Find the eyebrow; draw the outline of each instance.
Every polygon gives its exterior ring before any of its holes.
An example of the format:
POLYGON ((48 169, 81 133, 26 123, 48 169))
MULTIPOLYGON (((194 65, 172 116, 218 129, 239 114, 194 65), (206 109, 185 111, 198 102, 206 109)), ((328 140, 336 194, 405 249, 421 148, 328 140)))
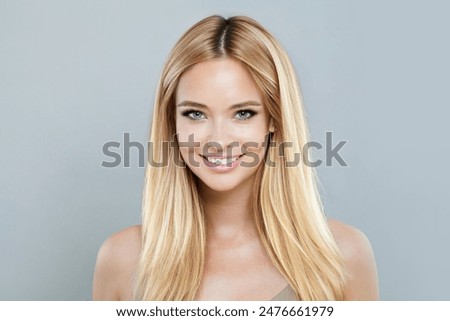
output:
MULTIPOLYGON (((177 103, 177 107, 181 107, 183 106, 190 107, 194 107, 199 108, 208 109, 208 107, 207 105, 196 102, 190 101, 183 101, 178 104, 177 103)), ((249 106, 261 106, 261 103, 260 103, 256 101, 247 101, 240 103, 230 106, 230 109, 236 109, 249 106)))

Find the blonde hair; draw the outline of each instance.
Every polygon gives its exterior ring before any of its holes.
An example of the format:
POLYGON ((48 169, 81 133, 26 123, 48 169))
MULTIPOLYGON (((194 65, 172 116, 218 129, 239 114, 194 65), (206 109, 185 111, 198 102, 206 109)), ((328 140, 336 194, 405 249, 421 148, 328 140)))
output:
MULTIPOLYGON (((154 145, 149 151, 155 161, 162 161, 167 155, 171 159, 179 158, 179 150, 175 137, 175 93, 180 76, 190 67, 204 60, 227 57, 241 61, 248 70, 263 94, 263 102, 271 117, 276 130, 272 137, 278 146, 281 142, 293 142, 291 147, 282 149, 285 162, 277 161, 275 166, 260 166, 257 173, 251 210, 261 241, 271 260, 293 289, 299 300, 343 300, 344 276, 342 258, 328 227, 323 208, 317 188, 317 176, 313 167, 308 167, 302 162, 296 166, 286 166, 286 161, 293 161, 297 155, 302 155, 302 147, 310 140, 300 92, 294 70, 286 53, 274 38, 260 25, 249 17, 238 16, 227 19, 219 16, 211 16, 195 24, 182 36, 173 49, 163 69, 156 95, 150 142, 174 141, 174 145, 167 154, 160 146, 154 145)), ((206 234, 203 210, 195 176, 187 167, 181 167, 170 162, 164 167, 147 166, 143 193, 142 216, 142 250, 135 281, 135 300, 194 300, 201 283, 205 259, 206 234)), ((272 160, 279 160, 276 148, 269 148, 267 156, 272 160)))

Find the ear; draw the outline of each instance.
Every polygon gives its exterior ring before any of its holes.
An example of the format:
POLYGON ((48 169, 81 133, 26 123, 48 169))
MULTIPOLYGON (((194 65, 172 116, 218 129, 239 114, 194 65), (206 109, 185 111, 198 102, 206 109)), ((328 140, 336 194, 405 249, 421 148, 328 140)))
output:
POLYGON ((273 123, 273 118, 270 118, 269 128, 269 132, 272 132, 272 134, 275 130, 273 123))

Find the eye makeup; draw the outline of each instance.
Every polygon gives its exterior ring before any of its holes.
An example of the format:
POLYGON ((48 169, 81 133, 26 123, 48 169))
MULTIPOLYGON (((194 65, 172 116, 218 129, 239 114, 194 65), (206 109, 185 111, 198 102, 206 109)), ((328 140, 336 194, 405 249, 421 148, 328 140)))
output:
MULTIPOLYGON (((189 109, 182 112, 181 115, 195 121, 197 121, 205 118, 204 114, 200 111, 195 109, 189 109)), ((237 119, 243 121, 247 120, 251 118, 257 114, 258 113, 254 110, 250 109, 244 109, 240 110, 235 113, 235 117, 238 116, 237 119)))

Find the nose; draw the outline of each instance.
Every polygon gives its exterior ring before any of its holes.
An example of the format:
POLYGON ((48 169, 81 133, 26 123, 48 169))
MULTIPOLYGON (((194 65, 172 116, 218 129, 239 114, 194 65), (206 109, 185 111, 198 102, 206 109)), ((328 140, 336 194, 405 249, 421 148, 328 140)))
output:
POLYGON ((204 147, 204 153, 209 155, 213 153, 220 154, 229 153, 236 144, 237 142, 233 139, 234 133, 229 125, 226 120, 218 120, 209 124, 208 133, 204 147))

